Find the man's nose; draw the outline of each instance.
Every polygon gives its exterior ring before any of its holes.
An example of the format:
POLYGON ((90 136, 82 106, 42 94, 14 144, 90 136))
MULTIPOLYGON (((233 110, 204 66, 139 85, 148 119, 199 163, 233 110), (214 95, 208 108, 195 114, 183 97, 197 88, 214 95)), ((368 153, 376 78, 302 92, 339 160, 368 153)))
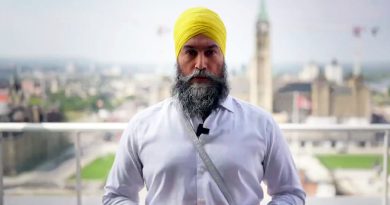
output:
POLYGON ((207 69, 207 60, 204 56, 204 55, 201 54, 197 56, 195 68, 200 69, 200 70, 207 69))

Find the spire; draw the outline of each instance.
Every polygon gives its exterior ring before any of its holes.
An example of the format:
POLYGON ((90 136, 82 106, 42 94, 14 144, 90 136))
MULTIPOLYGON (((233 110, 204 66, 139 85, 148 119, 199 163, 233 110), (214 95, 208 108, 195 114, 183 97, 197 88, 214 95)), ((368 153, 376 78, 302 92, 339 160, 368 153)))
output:
POLYGON ((268 21, 268 14, 266 8, 265 0, 260 0, 260 8, 258 16, 258 20, 263 21, 268 21))

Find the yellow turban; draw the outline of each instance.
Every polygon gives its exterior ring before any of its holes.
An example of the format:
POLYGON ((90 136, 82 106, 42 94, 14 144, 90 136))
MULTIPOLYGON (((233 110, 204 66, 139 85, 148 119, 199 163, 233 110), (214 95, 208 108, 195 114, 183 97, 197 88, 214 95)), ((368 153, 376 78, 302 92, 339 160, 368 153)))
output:
POLYGON ((203 7, 195 7, 187 10, 182 13, 177 20, 175 24, 174 31, 175 50, 177 59, 180 51, 186 42, 196 35, 202 34, 208 37, 216 42, 220 48, 223 54, 225 55, 226 41, 226 31, 225 26, 218 14, 211 10, 203 7))

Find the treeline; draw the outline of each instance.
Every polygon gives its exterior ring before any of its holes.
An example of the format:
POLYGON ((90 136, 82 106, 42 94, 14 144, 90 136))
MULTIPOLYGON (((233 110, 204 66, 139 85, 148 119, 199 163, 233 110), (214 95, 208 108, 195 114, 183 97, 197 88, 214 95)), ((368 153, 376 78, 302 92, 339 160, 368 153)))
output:
POLYGON ((67 96, 64 91, 59 91, 59 92, 51 94, 48 97, 48 103, 55 104, 59 105, 59 109, 64 112, 71 111, 96 111, 101 108, 108 109, 106 110, 111 110, 114 108, 113 104, 110 99, 112 97, 108 94, 97 94, 99 95, 85 97, 81 97, 77 95, 73 95, 67 96))

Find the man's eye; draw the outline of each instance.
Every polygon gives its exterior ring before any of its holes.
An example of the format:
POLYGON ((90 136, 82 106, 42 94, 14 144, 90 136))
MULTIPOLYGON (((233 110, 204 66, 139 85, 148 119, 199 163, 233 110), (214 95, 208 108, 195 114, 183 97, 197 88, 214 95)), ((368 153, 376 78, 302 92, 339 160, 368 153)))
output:
POLYGON ((196 51, 194 50, 188 50, 185 52, 187 55, 194 56, 196 55, 196 51))
POLYGON ((210 56, 214 54, 216 52, 213 50, 206 50, 205 54, 206 56, 210 56))

